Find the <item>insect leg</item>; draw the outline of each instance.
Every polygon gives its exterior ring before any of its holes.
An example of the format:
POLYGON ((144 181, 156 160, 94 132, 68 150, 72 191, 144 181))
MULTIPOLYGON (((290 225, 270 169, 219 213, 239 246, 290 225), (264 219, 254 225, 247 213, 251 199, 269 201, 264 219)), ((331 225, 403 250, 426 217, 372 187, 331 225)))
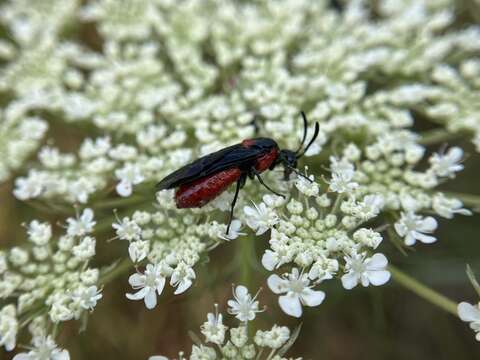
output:
POLYGON ((281 197, 285 198, 285 195, 279 193, 270 188, 263 180, 261 177, 259 172, 254 168, 253 167, 251 171, 253 172, 253 173, 258 179, 261 184, 268 190, 274 194, 281 197))
POLYGON ((259 115, 255 113, 253 119, 250 124, 254 127, 254 133, 256 137, 258 135, 260 130, 258 122, 259 115))
POLYGON ((226 235, 228 235, 232 220, 233 220, 233 216, 235 205, 237 201, 238 195, 240 190, 244 185, 246 181, 247 175, 246 173, 243 173, 237 181, 236 186, 235 195, 234 193, 234 198, 231 205, 229 220, 226 231, 226 235))

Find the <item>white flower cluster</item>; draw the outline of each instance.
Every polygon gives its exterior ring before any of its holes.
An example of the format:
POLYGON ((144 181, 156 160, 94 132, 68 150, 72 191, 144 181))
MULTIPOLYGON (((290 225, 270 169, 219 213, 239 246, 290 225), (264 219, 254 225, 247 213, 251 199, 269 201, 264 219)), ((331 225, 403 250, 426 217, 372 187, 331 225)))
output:
MULTIPOLYGON (((440 124, 449 132, 456 133, 466 132, 471 136, 477 150, 480 151, 480 118, 478 114, 478 107, 480 87, 480 59, 476 57, 467 57, 454 66, 449 64, 439 64, 429 71, 430 82, 426 85, 421 83, 405 85, 386 94, 390 102, 402 106, 414 107, 421 113, 429 118, 432 122, 440 124)), ((478 51, 480 47, 480 30, 473 28, 465 32, 465 38, 462 42, 466 48, 459 51, 478 51)))
MULTIPOLYGON (((126 295, 131 299, 144 301, 147 308, 153 308, 167 281, 179 295, 191 287, 196 276, 194 268, 210 249, 246 234, 243 223, 258 236, 270 232, 269 247, 261 261, 269 271, 283 271, 269 276, 268 285, 279 297, 280 306, 288 315, 301 316, 303 306, 318 306, 326 295, 315 287, 326 279, 340 278, 344 288, 385 284, 389 279, 386 257, 378 249, 384 237, 379 231, 385 227, 392 241, 402 240, 400 246, 434 242, 437 223, 433 214, 449 219, 456 214, 470 214, 459 199, 436 189, 463 168, 464 150, 454 145, 430 155, 426 146, 440 143, 453 133, 470 135, 480 151, 479 85, 480 26, 471 24, 458 28, 454 0, 343 1, 340 11, 328 1, 289 0, 248 2, 207 0, 123 0, 120 6, 116 0, 8 0, 0 5, 1 40, 0 44, 0 183, 12 179, 15 199, 53 211, 70 210, 73 203, 99 210, 106 228, 113 226, 118 239, 128 241, 128 255, 137 271, 128 280, 134 291, 126 295), (154 184, 172 171, 200 156, 257 135, 274 138, 282 148, 296 150, 304 129, 298 115, 303 109, 311 123, 319 122, 319 135, 306 154, 311 179, 281 180, 280 170, 262 173, 264 181, 288 196, 284 199, 259 192, 259 184, 248 181, 240 196, 229 234, 224 223, 234 194, 226 192, 202 209, 180 210, 175 208, 172 191, 159 192, 154 205, 154 184), (416 129, 433 127, 436 137, 416 129), (117 207, 122 215, 115 220, 109 214, 117 207)), ((33 220, 28 227, 30 245, 0 252, 0 298, 9 300, 1 310, 0 343, 10 350, 14 345, 18 327, 39 304, 46 304, 50 323, 79 318, 94 307, 99 297, 99 271, 88 266, 95 253, 93 212, 86 208, 79 217, 68 219, 66 234, 56 237, 48 224, 33 220)), ((50 332, 34 337, 34 348, 48 348, 64 357, 48 337, 50 332)), ((207 346, 197 348, 198 357, 209 358, 207 346)), ((238 309, 241 322, 253 315, 238 309)), ((257 336, 265 345, 269 335, 257 336)))
POLYGON ((51 339, 38 340, 43 336, 47 336, 50 325, 74 319, 79 319, 88 311, 92 311, 102 296, 97 286, 99 279, 99 270, 88 265, 95 254, 95 240, 91 235, 95 222, 92 209, 87 208, 76 218, 67 218, 66 233, 57 238, 52 232, 51 224, 33 220, 27 225, 28 245, 13 248, 0 253, 0 298, 5 305, 0 309, 0 342, 9 352, 15 346, 17 333, 28 324, 34 324, 36 330, 32 332, 35 347, 55 348, 51 339))
POLYGON ((470 328, 476 333, 475 337, 477 341, 480 341, 480 303, 475 305, 466 302, 462 302, 458 304, 458 314, 461 320, 469 323, 470 328))
MULTIPOLYGON (((11 33, 12 38, 21 46, 34 46, 36 41, 40 38, 51 37, 57 36, 69 22, 73 20, 74 14, 80 3, 78 0, 49 0, 33 3, 27 0, 11 1, 1 6, 0 11, 0 21, 7 26, 11 33), (55 9, 54 13, 51 9, 55 9)), ((36 70, 42 68, 41 64, 37 64, 36 70)), ((39 72, 38 77, 40 78, 42 74, 39 72)))
MULTIPOLYGON (((162 191, 157 194, 157 202, 152 210, 137 210, 129 217, 117 218, 117 222, 112 225, 119 240, 128 240, 128 255, 135 266, 148 262, 143 273, 138 272, 129 277, 129 284, 137 291, 133 294, 127 294, 128 298, 134 300, 144 300, 146 307, 152 309, 157 305, 157 295, 161 294, 167 279, 170 278, 169 284, 176 288, 174 294, 180 294, 186 291, 192 284, 196 277, 194 267, 208 250, 218 245, 223 241, 228 241, 240 236, 239 229, 241 224, 238 220, 234 221, 229 233, 225 236, 226 226, 215 221, 210 222, 198 223, 199 211, 180 210, 175 207, 172 191, 162 191)), ((223 208, 223 197, 210 206, 223 208)))
MULTIPOLYGON (((415 169, 424 157, 425 148, 417 143, 414 133, 404 130, 379 136, 375 142, 365 148, 363 158, 360 151, 355 151, 355 158, 349 154, 349 150, 353 145, 347 146, 343 153, 342 162, 355 161, 358 165, 352 177, 358 183, 354 192, 358 195, 374 196, 383 198, 382 207, 394 214, 397 219, 394 225, 397 234, 404 239, 405 245, 412 246, 417 240, 426 243, 433 243, 437 239, 427 234, 431 234, 437 227, 437 221, 431 216, 424 217, 418 213, 429 213, 433 212, 444 218, 451 219, 454 214, 470 215, 471 211, 464 209, 461 201, 453 197, 448 197, 433 189, 447 179, 454 178, 456 173, 462 170, 463 150, 458 147, 453 147, 445 152, 432 154, 428 160, 430 166, 423 171, 415 169)), ((352 209, 347 211, 356 211, 352 209)))
MULTIPOLYGON (((61 2, 51 0, 43 6, 31 8, 24 1, 6 6, 5 24, 12 29, 26 27, 28 33, 41 26, 50 6, 54 6, 56 15, 51 30, 37 33, 42 38, 17 51, 1 77, 4 88, 15 88, 21 101, 31 101, 33 109, 45 110, 66 121, 88 123, 110 136, 110 142, 102 147, 103 138, 85 140, 76 154, 67 154, 68 161, 57 161, 60 155, 56 149, 48 149, 40 160, 39 169, 31 169, 27 176, 18 179, 16 193, 23 200, 37 197, 82 203, 115 180, 119 196, 130 196, 133 186, 148 180, 154 181, 190 160, 194 154, 203 154, 253 135, 251 121, 255 115, 262 119, 262 129, 288 147, 297 147, 297 139, 291 133, 301 134, 301 127, 296 120, 300 110, 310 103, 309 119, 321 122, 320 135, 308 155, 315 155, 333 138, 355 132, 375 136, 389 130, 412 126, 411 104, 402 100, 403 86, 415 86, 415 77, 448 60, 459 48, 468 59, 480 46, 474 37, 478 30, 474 27, 442 36, 441 32, 453 22, 454 14, 447 3, 432 7, 426 2, 403 1, 401 6, 383 6, 379 9, 382 19, 372 22, 369 18, 368 6, 359 0, 348 4, 340 14, 320 2, 313 5, 307 1, 266 2, 248 6, 227 2, 210 6, 203 1, 191 0, 179 6, 169 1, 146 1, 130 0, 120 8, 115 1, 92 1, 80 10, 76 1, 61 2), (67 19, 96 25, 104 41, 103 52, 95 51, 92 45, 63 39, 57 35, 67 19), (408 80, 396 90, 367 93, 368 81, 382 75, 389 79, 400 75, 408 80), (185 146, 191 133, 198 146, 185 146), (92 142, 104 150, 88 152, 92 142), (288 54, 289 48, 298 48, 295 54, 288 54)), ((479 124, 467 120, 475 132, 479 124)), ((452 94, 463 100, 462 93, 454 90, 452 94)), ((478 101, 464 101, 471 106, 478 101)), ((469 64, 470 74, 475 66, 469 64)))
POLYGON ((384 254, 376 252, 383 239, 382 235, 370 226, 375 221, 380 221, 385 213, 398 218, 393 224, 397 235, 404 239, 405 245, 411 246, 417 241, 431 243, 437 240, 431 234, 438 227, 434 217, 418 215, 418 212, 432 209, 443 217, 452 218, 454 213, 470 214, 457 199, 446 197, 440 193, 430 195, 428 190, 438 184, 440 177, 449 177, 463 168, 459 163, 463 153, 459 148, 452 148, 445 154, 434 154, 430 159, 431 166, 424 172, 416 172, 413 167, 422 157, 425 150, 411 139, 412 134, 402 131, 379 137, 378 141, 366 147, 364 160, 360 150, 353 144, 346 145, 341 158, 332 157, 330 166, 331 178, 324 180, 329 192, 320 195, 319 185, 310 176, 310 181, 300 176, 295 183, 299 195, 286 200, 266 194, 259 205, 244 207, 245 223, 259 235, 271 230, 269 242, 270 246, 263 255, 262 263, 267 270, 272 271, 290 264, 291 268, 281 277, 273 273, 268 280, 269 287, 275 294, 280 294, 279 303, 284 312, 295 317, 302 316, 302 306, 317 306, 323 302, 326 293, 312 288, 323 281, 339 276, 345 289, 351 289, 358 285, 383 285, 389 280, 388 261, 384 254))
MULTIPOLYGON (((269 330, 257 330, 253 336, 248 334, 247 322, 255 319, 257 313, 263 311, 258 308, 258 302, 249 293, 246 287, 239 285, 234 290, 234 298, 228 301, 229 308, 228 312, 236 316, 241 322, 238 327, 228 327, 223 322, 223 315, 217 311, 219 306, 215 303, 215 313, 208 313, 206 322, 201 327, 201 332, 205 338, 205 344, 199 342, 192 346, 192 350, 188 359, 192 360, 239 359, 257 359, 294 360, 284 356, 298 336, 299 327, 292 334, 288 327, 275 325, 269 330)), ((148 360, 169 360, 165 356, 151 356, 148 360)), ((185 360, 184 352, 180 352, 178 360, 185 360)))
POLYGON ((383 254, 374 252, 383 240, 382 234, 363 224, 377 216, 383 207, 383 198, 378 195, 368 195, 360 199, 355 198, 352 191, 347 192, 350 197, 345 197, 346 189, 355 188, 353 180, 353 165, 346 162, 341 163, 333 159, 332 165, 334 169, 329 188, 336 188, 336 194, 319 194, 319 186, 314 182, 310 183, 300 177, 296 182, 298 193, 298 199, 293 195, 287 202, 278 197, 264 196, 263 202, 253 208, 248 206, 244 208, 247 225, 259 234, 271 229, 270 246, 262 257, 262 263, 267 270, 271 271, 291 265, 291 270, 280 277, 273 273, 268 279, 268 285, 273 292, 280 294, 279 303, 283 311, 291 316, 298 317, 302 316, 302 306, 316 306, 322 303, 325 297, 325 292, 313 289, 317 284, 341 274, 343 286, 347 289, 351 289, 360 283, 364 286, 373 285, 382 285, 390 279, 390 273, 386 270, 387 260, 383 254))
POLYGON ((52 338, 49 336, 37 336, 32 339, 32 348, 30 351, 18 354, 13 357, 13 360, 41 360, 45 359, 64 360, 70 360, 70 356, 68 351, 64 349, 59 348, 52 338))
MULTIPOLYGON (((28 111, 28 104, 19 103, 13 103, 4 109, 0 109, 0 154, 2 154, 0 161, 0 183, 8 180, 12 173, 20 169, 28 158, 38 147, 48 128, 47 123, 39 117, 31 116, 25 116, 28 111)), ((40 189, 32 189, 35 193, 39 193, 40 189)))

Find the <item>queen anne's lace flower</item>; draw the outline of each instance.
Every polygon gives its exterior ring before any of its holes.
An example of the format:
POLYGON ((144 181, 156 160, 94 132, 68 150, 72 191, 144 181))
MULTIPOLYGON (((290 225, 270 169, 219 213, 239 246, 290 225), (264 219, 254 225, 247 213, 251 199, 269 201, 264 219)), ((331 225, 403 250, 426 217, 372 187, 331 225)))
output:
POLYGON ((264 346, 274 349, 278 349, 279 348, 286 343, 286 342, 290 337, 290 331, 286 326, 279 327, 281 326, 274 325, 270 331, 258 331, 255 336, 255 342, 257 345, 264 346))
POLYGON ((4 346, 7 351, 11 351, 15 348, 18 329, 18 323, 16 311, 15 307, 12 305, 8 305, 3 307, 0 311, 0 346, 4 346))
POLYGON ((133 289, 138 291, 133 294, 127 293, 126 295, 129 300, 144 300, 145 306, 149 309, 155 308, 157 301, 157 294, 161 296, 166 280, 163 274, 161 265, 148 264, 143 274, 139 273, 132 274, 129 278, 129 282, 133 289))
POLYGON ((462 302, 458 304, 457 312, 458 310, 458 315, 462 321, 469 322, 471 329, 476 332, 476 339, 480 342, 480 307, 478 306, 472 305, 466 302, 462 302))
POLYGON ((335 192, 340 193, 350 192, 354 190, 354 189, 358 187, 357 183, 352 181, 354 173, 353 171, 345 170, 335 171, 332 174, 332 178, 329 185, 331 190, 335 192))
MULTIPOLYGON (((472 213, 453 195, 440 193, 436 187, 452 179, 468 164, 460 147, 441 148, 439 144, 453 134, 469 137, 480 151, 480 121, 478 115, 480 84, 480 31, 477 25, 462 26, 451 1, 343 1, 341 12, 326 1, 291 0, 272 2, 126 0, 122 7, 114 0, 55 0, 43 1, 12 0, 1 3, 0 15, 2 34, 0 41, 0 89, 2 105, 0 112, 0 182, 11 181, 14 198, 61 219, 67 229, 61 234, 49 223, 27 219, 27 242, 0 252, 0 299, 7 301, 0 311, 0 344, 11 349, 28 318, 46 340, 53 325, 62 321, 84 319, 100 299, 103 282, 113 272, 135 267, 145 271, 129 277, 137 293, 127 295, 154 307, 166 282, 179 294, 192 287, 209 250, 238 241, 252 241, 253 234, 268 237, 268 246, 261 258, 266 270, 289 276, 269 275, 282 298, 281 306, 297 317, 302 305, 319 304, 322 292, 310 289, 324 281, 341 281, 348 289, 360 283, 378 285, 388 280, 386 261, 381 255, 384 237, 397 242, 397 234, 409 245, 434 242, 437 225, 432 213, 447 219, 472 213), (299 113, 304 110, 311 124, 319 122, 319 135, 299 162, 299 171, 306 162, 305 176, 284 173, 280 165, 261 174, 266 183, 285 195, 285 199, 270 194, 255 181, 248 180, 240 194, 229 233, 225 234, 233 193, 232 188, 201 209, 176 209, 173 189, 152 194, 155 182, 200 156, 258 135, 274 138, 282 149, 296 150, 304 133, 299 113), (91 261, 110 226, 123 243, 126 261, 113 262, 112 267, 92 268, 91 261), (59 138, 65 127, 81 131, 78 142, 59 138), (419 117, 433 126, 431 131, 418 130, 419 117), (43 303, 46 316, 35 316, 35 309, 43 303), (78 29, 91 31, 96 36, 77 36, 78 29), (72 207, 87 206, 74 217, 72 207)), ((269 359, 281 359, 280 349, 292 335, 283 326, 259 333, 253 342, 242 326, 226 333, 221 350, 202 344, 192 347, 191 359, 228 358, 255 359, 265 347, 275 350, 269 359)), ((245 321, 256 315, 256 301, 241 289, 229 311, 245 321)), ((64 351, 50 352, 64 359, 64 351)))
POLYGON ((127 164, 126 166, 120 169, 116 170, 115 175, 120 181, 116 187, 118 194, 123 197, 127 197, 131 195, 132 191, 132 186, 139 184, 144 181, 144 177, 142 175, 138 166, 130 164, 127 164))
POLYGON ((302 314, 302 305, 312 307, 320 305, 323 301, 325 297, 325 293, 322 291, 312 290, 308 276, 308 274, 301 274, 297 268, 293 268, 291 273, 283 277, 273 274, 268 279, 268 285, 273 292, 277 294, 286 294, 279 297, 279 305, 286 314, 296 317, 300 317, 302 314))
POLYGON ((137 241, 132 241, 129 245, 128 250, 130 258, 134 263, 140 262, 147 257, 148 254, 150 249, 150 243, 147 241, 139 240, 135 240, 137 241))
POLYGON ((430 159, 431 166, 431 170, 437 175, 441 177, 453 177, 456 172, 463 170, 464 166, 460 162, 463 156, 463 150, 458 147, 451 147, 446 154, 441 154, 435 153, 430 159))
POLYGON ((126 240, 130 241, 135 240, 139 240, 141 236, 141 229, 135 221, 129 219, 129 218, 125 217, 120 221, 119 219, 118 223, 113 223, 112 226, 115 231, 116 231, 117 235, 120 240, 126 240))
POLYGON ((220 238, 224 240, 228 241, 236 239, 240 236, 246 234, 242 232, 241 233, 242 223, 240 220, 232 220, 228 234, 224 234, 226 230, 221 229, 221 233, 217 236, 220 238))
POLYGON ((233 300, 228 300, 229 307, 228 312, 233 315, 239 320, 243 322, 251 321, 255 319, 256 313, 263 311, 259 309, 259 304, 257 300, 255 295, 252 299, 252 296, 248 293, 248 289, 244 286, 240 285, 235 288, 233 292, 234 298, 233 300))
POLYGON ((435 212, 439 215, 445 218, 449 219, 453 218, 454 214, 468 215, 472 215, 472 212, 470 210, 463 208, 463 203, 459 199, 453 198, 448 198, 441 193, 434 195, 432 202, 432 207, 435 212))
POLYGON ((72 295, 74 300, 78 301, 81 307, 86 310, 93 310, 99 300, 103 297, 101 293, 96 286, 90 286, 88 287, 76 289, 72 295))
POLYGON ((42 177, 34 172, 31 172, 29 178, 20 178, 16 179, 15 183, 16 187, 13 193, 14 193, 15 197, 21 200, 26 200, 38 197, 42 192, 44 187, 42 183, 42 177))
POLYGON ((91 233, 96 223, 93 219, 94 215, 93 210, 89 208, 85 208, 80 217, 75 218, 67 218, 67 234, 71 236, 83 236, 86 234, 91 233))
MULTIPOLYGON (((247 320, 253 321, 258 310, 258 302, 251 298, 246 287, 239 285, 234 291, 235 300, 229 300, 229 304, 235 303, 232 308, 234 311, 229 311, 240 323, 238 327, 233 327, 229 328, 224 322, 223 316, 218 310, 218 305, 215 303, 215 313, 208 313, 206 322, 201 325, 200 330, 205 338, 205 342, 209 345, 202 344, 199 338, 192 347, 189 359, 218 359, 222 358, 291 360, 293 359, 283 357, 295 341, 299 328, 292 332, 285 326, 280 326, 276 324, 269 330, 258 330, 252 334, 248 329, 247 320), (242 309, 246 311, 237 311, 242 309)), ((168 358, 158 355, 150 356, 149 360, 164 360, 168 358)), ((179 352, 178 360, 186 360, 184 352, 179 352)))
POLYGON ((33 339, 32 343, 34 348, 27 353, 20 353, 14 356, 13 360, 42 360, 46 359, 53 360, 69 360, 70 358, 69 352, 66 350, 60 349, 55 343, 51 337, 38 337, 33 339))
POLYGON ((247 218, 246 219, 247 225, 256 231, 256 235, 260 235, 266 232, 278 222, 278 215, 276 214, 274 209, 270 208, 263 202, 258 205, 254 203, 254 207, 246 206, 244 208, 244 212, 247 218))
POLYGON ((55 358, 68 359, 68 352, 56 348, 53 338, 48 335, 47 329, 51 329, 57 323, 74 319, 77 320, 88 311, 93 311, 102 295, 98 288, 99 270, 90 266, 89 262, 95 254, 96 240, 90 236, 80 236, 79 233, 91 232, 95 223, 92 210, 86 209, 88 219, 86 228, 81 226, 75 228, 83 230, 70 232, 68 226, 65 234, 59 235, 50 224, 34 220, 27 226, 28 243, 10 249, 7 256, 0 256, 0 266, 3 270, 0 280, 0 297, 9 301, 0 311, 0 341, 8 350, 12 350, 16 340, 16 335, 20 328, 16 314, 28 314, 30 324, 39 323, 38 332, 32 333, 34 349, 27 353, 17 354, 17 358, 34 359, 55 358), (38 305, 43 303, 42 314, 38 314, 38 305))
MULTIPOLYGON (((51 227, 49 223, 41 223, 37 220, 33 220, 29 225, 27 233, 30 241, 35 244, 39 246, 43 246, 47 244, 50 240, 52 236, 52 231, 51 227)), ((93 217, 93 212, 92 215, 93 217)))
POLYGON ((423 243, 429 244, 434 242, 438 239, 430 235, 437 227, 437 222, 432 216, 424 217, 417 215, 411 211, 406 212, 402 212, 400 220, 394 224, 396 232, 404 239, 406 245, 410 246, 415 244, 417 240, 423 243))
POLYGON ((215 305, 216 314, 210 313, 207 314, 207 322, 204 323, 201 328, 201 332, 205 337, 207 342, 211 342, 218 345, 222 345, 224 342, 225 334, 227 327, 223 323, 223 315, 218 313, 218 305, 215 305))
POLYGON ((381 253, 377 253, 372 256, 367 258, 364 254, 353 254, 346 258, 345 274, 341 277, 342 283, 345 289, 351 289, 360 283, 365 287, 370 284, 377 286, 385 284, 390 278, 390 272, 386 269, 388 262, 385 256, 381 253))
POLYGON ((176 295, 180 294, 184 292, 192 285, 193 281, 196 277, 194 270, 188 265, 184 262, 180 262, 173 271, 171 275, 171 279, 170 284, 176 288, 175 293, 176 295))

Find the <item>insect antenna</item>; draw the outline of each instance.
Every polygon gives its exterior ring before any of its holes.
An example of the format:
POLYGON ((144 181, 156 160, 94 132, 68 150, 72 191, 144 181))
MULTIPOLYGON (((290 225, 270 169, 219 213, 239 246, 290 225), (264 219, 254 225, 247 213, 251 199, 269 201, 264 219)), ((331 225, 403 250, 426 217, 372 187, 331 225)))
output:
POLYGON ((309 148, 313 143, 317 137, 319 133, 319 125, 317 121, 315 124, 315 129, 314 134, 312 138, 301 154, 297 155, 297 159, 303 156, 309 148))
POLYGON ((301 115, 303 120, 303 125, 304 125, 302 141, 301 142, 298 149, 294 152, 297 154, 300 152, 304 144, 306 139, 307 133, 308 124, 306 116, 304 112, 305 111, 301 111, 301 115))
POLYGON ((306 176, 301 172, 297 169, 293 167, 289 166, 287 166, 287 167, 301 177, 302 177, 307 180, 311 183, 313 183, 313 180, 312 180, 306 176))

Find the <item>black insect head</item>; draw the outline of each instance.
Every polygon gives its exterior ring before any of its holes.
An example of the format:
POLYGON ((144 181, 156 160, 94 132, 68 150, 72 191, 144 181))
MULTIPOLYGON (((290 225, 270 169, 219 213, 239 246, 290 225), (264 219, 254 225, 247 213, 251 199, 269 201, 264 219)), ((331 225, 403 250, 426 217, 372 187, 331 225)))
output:
POLYGON ((297 150, 295 151, 284 149, 280 150, 279 156, 277 162, 277 163, 281 163, 284 167, 284 176, 285 180, 288 180, 291 173, 294 172, 299 175, 309 180, 308 178, 297 169, 298 159, 302 157, 308 150, 318 136, 319 132, 319 125, 317 121, 315 124, 315 128, 313 136, 305 148, 303 148, 306 140, 308 128, 308 122, 305 113, 302 111, 301 113, 303 121, 304 128, 302 140, 297 150))

